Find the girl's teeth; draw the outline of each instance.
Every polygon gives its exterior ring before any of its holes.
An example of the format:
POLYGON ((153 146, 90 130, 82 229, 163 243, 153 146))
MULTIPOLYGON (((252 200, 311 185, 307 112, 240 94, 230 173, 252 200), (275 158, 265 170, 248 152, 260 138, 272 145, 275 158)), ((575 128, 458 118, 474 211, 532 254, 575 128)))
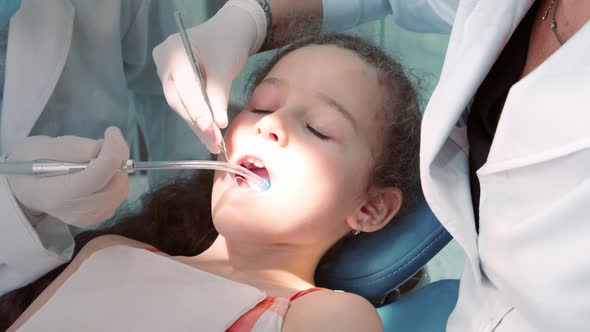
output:
POLYGON ((256 161, 252 158, 247 158, 247 161, 251 163, 254 163, 256 161))
POLYGON ((254 160, 254 165, 259 168, 263 168, 264 165, 259 161, 257 159, 255 162, 254 160))

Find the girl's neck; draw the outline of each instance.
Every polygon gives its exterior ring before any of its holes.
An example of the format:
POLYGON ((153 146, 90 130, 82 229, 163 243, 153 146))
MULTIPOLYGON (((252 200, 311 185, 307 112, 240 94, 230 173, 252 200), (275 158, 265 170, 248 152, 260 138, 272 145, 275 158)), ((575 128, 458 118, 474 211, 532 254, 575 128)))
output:
POLYGON ((306 289, 314 286, 314 273, 323 251, 306 246, 305 248, 291 245, 280 245, 272 244, 264 245, 257 243, 237 243, 228 241, 220 234, 211 247, 198 256, 182 258, 184 262, 202 270, 239 282, 245 283, 258 288, 270 295, 281 296, 286 296, 294 291, 306 289))

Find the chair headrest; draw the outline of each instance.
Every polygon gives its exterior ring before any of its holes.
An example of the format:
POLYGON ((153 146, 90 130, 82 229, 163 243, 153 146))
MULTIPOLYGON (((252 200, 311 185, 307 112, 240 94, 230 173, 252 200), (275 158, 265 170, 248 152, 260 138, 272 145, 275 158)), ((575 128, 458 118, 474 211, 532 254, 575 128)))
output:
POLYGON ((316 282, 319 286, 356 293, 368 299, 377 298, 398 287, 418 271, 451 240, 451 236, 439 222, 430 209, 421 193, 418 200, 403 216, 397 216, 385 227, 377 232, 369 233, 363 233, 346 242, 333 263, 328 267, 320 265, 316 272, 316 282))

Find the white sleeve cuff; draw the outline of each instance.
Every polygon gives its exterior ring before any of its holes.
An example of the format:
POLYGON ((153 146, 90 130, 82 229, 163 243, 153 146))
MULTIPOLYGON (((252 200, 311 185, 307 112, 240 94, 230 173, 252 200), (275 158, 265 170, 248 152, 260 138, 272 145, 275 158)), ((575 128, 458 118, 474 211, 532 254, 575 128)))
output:
POLYGON ((35 228, 31 224, 20 208, 9 187, 6 176, 0 176, 0 210, 3 214, 0 218, 0 295, 1 295, 34 281, 58 266, 70 260, 74 249, 74 239, 66 224, 53 218, 47 218, 38 223, 35 228))
POLYGON ((322 31, 327 32, 331 32, 342 31, 363 23, 380 18, 391 12, 391 7, 388 0, 323 0, 322 3, 323 8, 322 31))
POLYGON ((455 16, 459 0, 446 0, 442 1, 436 0, 342 0, 323 0, 323 16, 322 31, 327 32, 342 31, 363 23, 383 17, 387 14, 391 13, 396 24, 408 30, 416 32, 433 33, 450 33, 455 16))
POLYGON ((410 1, 402 0, 390 0, 392 16, 396 24, 410 31, 425 33, 440 33, 447 34, 451 32, 452 27, 457 9, 459 0, 447 0, 443 1, 427 0, 414 0, 410 1))

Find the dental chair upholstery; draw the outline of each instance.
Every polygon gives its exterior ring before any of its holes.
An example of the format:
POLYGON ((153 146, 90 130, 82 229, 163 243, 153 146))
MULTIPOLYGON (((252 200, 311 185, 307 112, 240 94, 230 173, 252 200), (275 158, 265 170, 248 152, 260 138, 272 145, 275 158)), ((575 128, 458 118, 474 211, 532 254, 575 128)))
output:
POLYGON ((444 331, 447 319, 456 302, 458 291, 458 280, 443 280, 435 282, 413 291, 400 298, 398 288, 418 271, 451 240, 451 236, 438 221, 428 206, 423 196, 420 196, 417 203, 402 216, 398 216, 383 229, 374 233, 362 233, 355 238, 347 241, 335 262, 329 266, 319 266, 316 275, 316 282, 319 286, 356 293, 368 299, 377 307, 386 331, 444 331))

